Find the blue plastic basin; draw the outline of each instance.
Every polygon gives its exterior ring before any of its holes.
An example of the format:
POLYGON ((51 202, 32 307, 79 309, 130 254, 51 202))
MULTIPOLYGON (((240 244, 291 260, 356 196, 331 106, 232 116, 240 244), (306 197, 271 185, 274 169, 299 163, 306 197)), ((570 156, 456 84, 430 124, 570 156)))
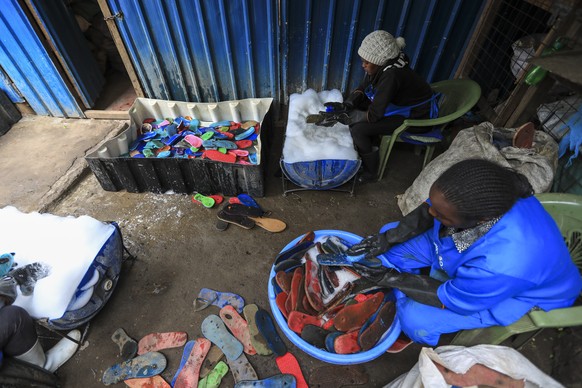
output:
POLYGON ((317 190, 326 190, 338 187, 346 183, 353 178, 360 168, 361 160, 320 160, 305 162, 287 163, 281 159, 281 168, 286 177, 295 185, 305 188, 317 190))
MULTIPOLYGON (((273 286, 275 274, 274 266, 271 268, 268 285, 268 293, 271 310, 276 322, 281 330, 293 344, 314 358, 333 364, 344 365, 364 363, 375 359, 385 353, 388 348, 395 342, 401 331, 400 323, 396 317, 394 322, 375 347, 367 351, 347 355, 331 353, 313 346, 306 342, 297 334, 288 327, 286 320, 276 304, 276 297, 278 292, 273 286)), ((336 230, 321 230, 315 232, 315 239, 328 235, 333 235, 341 238, 349 243, 354 244, 361 241, 362 237, 356 235, 348 232, 336 230)), ((303 235, 296 238, 285 246, 281 251, 282 252, 294 246, 303 236, 303 235)), ((388 266, 392 266, 382 257, 380 257, 383 263, 388 266)))

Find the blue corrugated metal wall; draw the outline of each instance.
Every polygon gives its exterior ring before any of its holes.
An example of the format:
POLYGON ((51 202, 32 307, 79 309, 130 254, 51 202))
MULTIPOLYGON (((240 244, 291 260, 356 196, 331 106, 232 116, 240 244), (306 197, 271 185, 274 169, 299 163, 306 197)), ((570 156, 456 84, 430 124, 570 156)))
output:
POLYGON ((338 88, 344 93, 355 87, 363 77, 357 50, 364 37, 373 30, 384 29, 407 40, 405 52, 409 55, 416 70, 430 82, 447 79, 452 76, 483 5, 483 1, 463 0, 415 1, 407 0, 234 0, 108 0, 112 15, 120 11, 124 17, 117 24, 148 98, 193 101, 217 101, 253 97, 272 97, 285 104, 289 94, 312 88, 318 90, 338 88))
POLYGON ((407 44, 404 50, 411 59, 411 66, 429 82, 447 79, 453 75, 483 5, 483 1, 442 0, 422 1, 401 0, 397 1, 379 0, 281 0, 282 27, 283 75, 283 94, 285 101, 289 94, 312 88, 316 90, 338 89, 345 93, 358 85, 364 75, 357 51, 361 42, 367 34, 379 28, 405 38, 407 44))
MULTIPOLYGON (((64 80, 58 72, 52 60, 20 6, 17 0, 3 0, 0 12, 0 65, 36 113, 42 115, 65 117, 85 117, 82 111, 64 80)), ((4 82, 0 87, 6 87, 4 82)), ((10 91, 6 90, 11 96, 10 91)))
POLYGON ((129 0, 109 0, 111 13, 123 12, 123 18, 115 21, 133 62, 146 96, 158 99, 200 102, 232 100, 258 96, 263 97, 276 96, 279 86, 276 42, 277 22, 273 0, 153 0, 149 1, 129 0))

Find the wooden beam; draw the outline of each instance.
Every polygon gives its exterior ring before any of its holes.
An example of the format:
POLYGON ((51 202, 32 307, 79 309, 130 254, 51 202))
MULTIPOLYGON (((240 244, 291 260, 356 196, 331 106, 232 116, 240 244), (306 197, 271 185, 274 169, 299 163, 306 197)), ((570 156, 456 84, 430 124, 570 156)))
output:
POLYGON ((106 0, 97 0, 114 42, 120 55, 137 96, 140 97, 145 97, 144 92, 134 68, 130 57, 124 44, 116 24, 117 15, 112 15, 106 0))
POLYGON ((87 110, 83 113, 85 113, 86 117, 92 119, 101 119, 122 120, 126 120, 130 119, 128 111, 101 110, 87 110))

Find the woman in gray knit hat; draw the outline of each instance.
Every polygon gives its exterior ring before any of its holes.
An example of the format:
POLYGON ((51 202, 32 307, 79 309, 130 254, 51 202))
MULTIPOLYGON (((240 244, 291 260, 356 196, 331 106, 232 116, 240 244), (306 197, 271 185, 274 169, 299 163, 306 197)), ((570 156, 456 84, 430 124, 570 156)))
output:
MULTIPOLYGON (((437 117, 438 113, 435 96, 428 83, 410 68, 408 58, 402 51, 406 44, 403 37, 394 38, 389 32, 378 30, 371 33, 364 38, 358 51, 366 75, 362 83, 350 95, 343 104, 329 103, 327 109, 333 113, 327 116, 327 120, 334 120, 349 124, 354 144, 362 160, 364 171, 360 176, 360 183, 376 179, 379 161, 378 147, 374 147, 375 141, 379 136, 390 134, 403 123, 406 118, 423 119, 437 117), (343 111, 343 115, 334 114, 343 111)), ((417 133, 425 132, 431 128, 419 128, 417 133)), ((415 132, 413 128, 408 132, 415 132)))

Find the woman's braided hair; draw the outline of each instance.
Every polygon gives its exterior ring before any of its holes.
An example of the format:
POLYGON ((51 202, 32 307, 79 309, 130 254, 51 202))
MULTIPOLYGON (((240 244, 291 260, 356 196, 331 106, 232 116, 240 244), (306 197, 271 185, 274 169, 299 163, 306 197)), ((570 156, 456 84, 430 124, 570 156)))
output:
POLYGON ((470 223, 493 219, 507 213, 519 198, 525 198, 533 195, 533 188, 525 176, 511 169, 503 167, 493 162, 481 159, 470 159, 459 162, 448 169, 434 182, 433 187, 439 190, 444 196, 455 208, 459 217, 470 223))

